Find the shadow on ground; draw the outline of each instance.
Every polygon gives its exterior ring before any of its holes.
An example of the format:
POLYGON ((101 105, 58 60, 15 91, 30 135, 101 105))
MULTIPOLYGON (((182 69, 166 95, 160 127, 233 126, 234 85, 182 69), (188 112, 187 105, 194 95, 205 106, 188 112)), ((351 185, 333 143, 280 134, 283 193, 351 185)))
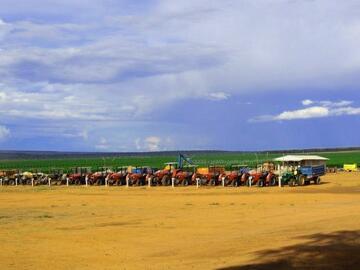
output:
POLYGON ((269 270, 275 269, 279 270, 292 269, 331 269, 360 269, 360 231, 341 231, 329 234, 317 234, 305 237, 307 241, 304 243, 286 247, 276 250, 265 250, 257 253, 256 263, 245 265, 222 268, 218 270, 269 270))

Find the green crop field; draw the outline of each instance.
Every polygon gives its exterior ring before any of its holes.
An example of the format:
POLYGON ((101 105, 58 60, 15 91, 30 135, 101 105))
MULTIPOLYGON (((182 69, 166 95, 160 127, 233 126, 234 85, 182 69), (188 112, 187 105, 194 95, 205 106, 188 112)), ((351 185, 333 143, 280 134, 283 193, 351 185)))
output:
MULTIPOLYGON (((80 157, 72 158, 71 156, 64 158, 54 158, 46 159, 42 158, 22 159, 6 159, 0 160, 0 169, 5 170, 9 169, 30 170, 35 170, 47 172, 54 168, 68 170, 75 167, 91 167, 93 171, 97 170, 101 167, 110 167, 114 168, 122 166, 148 166, 158 168, 162 168, 165 162, 177 161, 176 155, 145 155, 141 156, 130 156, 92 157, 80 157)), ((272 153, 268 154, 244 153, 204 153, 200 154, 192 154, 188 155, 196 165, 200 166, 217 165, 223 165, 228 168, 234 164, 245 164, 252 167, 259 163, 281 156, 281 154, 276 154, 272 153)), ((314 154, 323 156, 329 158, 328 166, 333 166, 342 167, 344 163, 356 163, 360 164, 360 151, 352 151, 342 152, 319 152, 314 154)))

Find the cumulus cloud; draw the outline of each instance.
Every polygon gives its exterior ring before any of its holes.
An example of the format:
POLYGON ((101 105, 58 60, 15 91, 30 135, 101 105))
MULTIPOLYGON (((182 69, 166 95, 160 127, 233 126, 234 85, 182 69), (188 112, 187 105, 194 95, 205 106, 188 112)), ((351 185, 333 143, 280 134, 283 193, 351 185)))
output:
POLYGON ((145 138, 145 141, 147 150, 152 151, 158 151, 160 150, 160 146, 161 140, 160 138, 155 136, 153 136, 145 138))
POLYGON ((309 107, 311 108, 307 108, 298 110, 290 111, 286 111, 274 117, 273 120, 285 120, 304 119, 324 117, 325 117, 329 115, 329 111, 327 108, 323 107, 309 107))
POLYGON ((173 140, 169 137, 163 137, 157 136, 151 135, 153 136, 148 136, 144 138, 136 138, 134 141, 135 146, 137 151, 158 151, 175 150, 173 140))

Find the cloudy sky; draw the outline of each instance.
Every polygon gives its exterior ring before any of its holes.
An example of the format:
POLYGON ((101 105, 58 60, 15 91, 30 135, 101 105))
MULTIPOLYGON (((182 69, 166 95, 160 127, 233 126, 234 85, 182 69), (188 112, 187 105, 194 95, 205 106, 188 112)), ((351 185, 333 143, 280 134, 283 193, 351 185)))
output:
POLYGON ((0 0, 0 149, 96 151, 147 151, 189 149, 253 150, 320 147, 360 146, 360 2, 353 0, 223 0, 219 1, 203 0, 138 0, 0 0))

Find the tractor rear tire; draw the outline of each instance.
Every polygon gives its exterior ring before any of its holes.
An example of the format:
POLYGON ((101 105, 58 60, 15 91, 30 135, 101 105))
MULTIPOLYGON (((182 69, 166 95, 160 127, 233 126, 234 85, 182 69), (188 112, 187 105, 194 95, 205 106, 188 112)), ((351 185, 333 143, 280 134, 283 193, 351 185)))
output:
POLYGON ((11 179, 8 181, 8 185, 13 186, 15 185, 15 180, 11 179))
POLYGON ((319 183, 320 185, 321 179, 320 177, 316 177, 314 181, 314 184, 318 185, 319 183))
POLYGON ((274 177, 271 177, 269 184, 271 186, 276 186, 277 182, 276 176, 272 176, 274 177))
POLYGON ((239 186, 239 182, 238 179, 234 179, 236 180, 233 180, 232 185, 234 187, 238 187, 239 186))

